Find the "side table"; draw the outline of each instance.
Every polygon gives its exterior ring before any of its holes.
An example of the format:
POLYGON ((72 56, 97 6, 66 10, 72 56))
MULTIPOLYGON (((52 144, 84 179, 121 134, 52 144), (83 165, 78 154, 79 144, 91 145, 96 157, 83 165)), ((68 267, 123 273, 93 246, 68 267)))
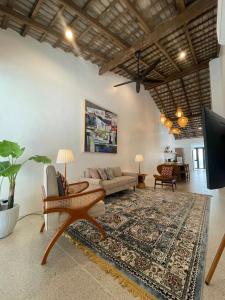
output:
POLYGON ((137 188, 144 189, 146 187, 145 182, 145 177, 149 174, 138 174, 138 181, 137 188))

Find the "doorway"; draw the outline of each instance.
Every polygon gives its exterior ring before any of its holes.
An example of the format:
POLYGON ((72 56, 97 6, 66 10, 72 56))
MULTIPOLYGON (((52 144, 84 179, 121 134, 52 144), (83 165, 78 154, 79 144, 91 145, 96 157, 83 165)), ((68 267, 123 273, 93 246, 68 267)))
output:
POLYGON ((195 147, 192 151, 193 162, 194 170, 203 169, 205 169, 205 151, 204 147, 195 147))

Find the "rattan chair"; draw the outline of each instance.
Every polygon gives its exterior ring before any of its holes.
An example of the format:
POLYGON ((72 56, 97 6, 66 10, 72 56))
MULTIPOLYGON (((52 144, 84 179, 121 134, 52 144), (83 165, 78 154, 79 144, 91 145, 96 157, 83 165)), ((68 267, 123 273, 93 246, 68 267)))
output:
POLYGON ((44 232, 44 228, 48 229, 53 226, 56 231, 45 251, 41 264, 45 264, 49 253, 59 237, 69 226, 78 220, 84 219, 96 226, 101 235, 101 239, 105 239, 106 235, 102 225, 95 220, 95 217, 103 215, 105 212, 105 205, 104 203, 105 191, 101 188, 85 192, 82 192, 89 187, 89 183, 84 181, 69 185, 69 194, 64 196, 59 196, 56 173, 54 166, 49 166, 45 168, 44 177, 44 185, 42 189, 43 199, 43 212, 45 219, 44 223, 42 224, 40 232, 44 232))
POLYGON ((178 169, 176 165, 170 165, 162 164, 157 166, 157 170, 159 174, 160 175, 154 174, 156 175, 153 175, 155 179, 154 190, 158 184, 159 185, 163 188, 165 186, 171 186, 173 191, 175 190, 176 186, 176 182, 178 171, 178 169), (161 175, 163 166, 167 167, 171 167, 173 168, 172 172, 172 176, 166 177, 161 175))

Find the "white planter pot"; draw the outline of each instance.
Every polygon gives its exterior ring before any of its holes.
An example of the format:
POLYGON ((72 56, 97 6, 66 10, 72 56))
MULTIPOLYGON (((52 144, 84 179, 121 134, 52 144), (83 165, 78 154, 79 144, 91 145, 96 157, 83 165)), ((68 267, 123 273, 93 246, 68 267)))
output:
POLYGON ((18 204, 14 204, 14 207, 10 209, 6 210, 0 211, 0 238, 3 238, 7 236, 12 233, 17 222, 19 214, 19 206, 18 204))

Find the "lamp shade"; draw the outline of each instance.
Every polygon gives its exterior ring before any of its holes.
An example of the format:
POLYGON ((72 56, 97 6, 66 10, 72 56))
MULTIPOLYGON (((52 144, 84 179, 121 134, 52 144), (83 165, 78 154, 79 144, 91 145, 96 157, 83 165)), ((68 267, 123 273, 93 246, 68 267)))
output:
POLYGON ((135 157, 135 162, 140 162, 144 161, 144 158, 142 154, 137 154, 135 157))
POLYGON ((178 128, 171 128, 170 131, 170 133, 177 135, 179 135, 181 132, 182 131, 178 128))
POLYGON ((73 162, 75 160, 72 150, 68 149, 60 149, 58 152, 56 163, 64 163, 73 162))
POLYGON ((161 124, 164 124, 167 119, 164 113, 161 113, 160 116, 160 120, 161 124))
POLYGON ((186 126, 188 123, 188 118, 184 116, 183 116, 179 118, 177 122, 181 128, 187 127, 186 126))
POLYGON ((167 119, 164 124, 166 128, 170 129, 173 125, 173 122, 171 120, 167 119))
POLYGON ((183 112, 181 108, 179 106, 176 111, 175 115, 179 118, 183 116, 183 112))

